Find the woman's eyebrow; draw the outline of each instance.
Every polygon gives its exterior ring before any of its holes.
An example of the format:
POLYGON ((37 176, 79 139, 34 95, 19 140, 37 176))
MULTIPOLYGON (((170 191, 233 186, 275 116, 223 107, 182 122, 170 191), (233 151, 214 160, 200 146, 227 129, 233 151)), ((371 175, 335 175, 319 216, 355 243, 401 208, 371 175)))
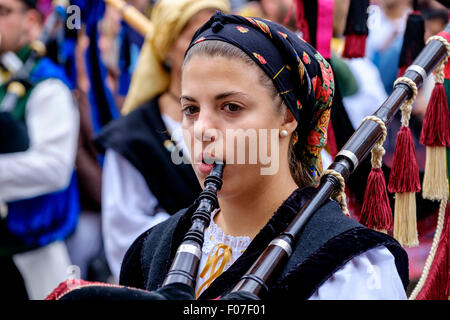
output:
POLYGON ((217 95, 215 96, 215 100, 219 100, 222 99, 235 95, 240 95, 247 96, 249 95, 243 92, 235 91, 228 91, 230 92, 225 92, 217 95))
MULTIPOLYGON (((215 100, 219 100, 232 96, 236 95, 249 96, 249 95, 243 92, 237 91, 230 91, 222 93, 221 93, 215 96, 214 98, 215 100)), ((180 100, 184 100, 182 99, 192 102, 196 102, 196 101, 193 97, 186 95, 182 95, 180 98, 180 100)))
POLYGON ((180 98, 180 101, 184 99, 187 100, 191 102, 195 102, 196 100, 192 97, 186 95, 182 95, 180 98))

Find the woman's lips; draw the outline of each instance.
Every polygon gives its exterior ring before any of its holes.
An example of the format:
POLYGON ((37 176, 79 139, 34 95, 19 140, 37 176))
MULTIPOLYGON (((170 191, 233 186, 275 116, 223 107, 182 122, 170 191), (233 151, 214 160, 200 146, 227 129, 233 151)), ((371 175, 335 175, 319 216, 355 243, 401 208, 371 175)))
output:
POLYGON ((214 166, 214 164, 210 164, 202 163, 198 165, 198 167, 199 171, 203 173, 208 174, 210 173, 214 166))
POLYGON ((209 174, 213 168, 215 163, 222 163, 222 160, 218 159, 216 159, 214 154, 206 153, 202 153, 195 158, 197 167, 200 172, 205 174, 209 174))

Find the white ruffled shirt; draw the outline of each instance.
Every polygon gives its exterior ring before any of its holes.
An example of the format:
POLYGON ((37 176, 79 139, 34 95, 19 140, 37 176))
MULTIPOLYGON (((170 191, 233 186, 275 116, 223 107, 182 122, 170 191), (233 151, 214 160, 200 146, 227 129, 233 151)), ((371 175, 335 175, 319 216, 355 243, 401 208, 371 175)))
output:
MULTIPOLYGON (((308 300, 405 300, 407 297, 400 278, 396 269, 394 257, 386 247, 382 246, 367 251, 346 263, 325 282, 324 282, 308 300)), ((223 243, 232 248, 232 259, 226 264, 223 272, 227 270, 242 254, 251 242, 251 238, 244 236, 240 236, 236 237, 225 234, 213 221, 215 213, 213 213, 210 225, 206 230, 204 236, 204 242, 202 250, 202 256, 199 267, 199 272, 197 276, 195 292, 210 277, 211 270, 207 272, 203 278, 199 277, 201 272, 205 266, 208 256, 217 244, 223 243)), ((206 289, 205 286, 198 295, 206 289)))

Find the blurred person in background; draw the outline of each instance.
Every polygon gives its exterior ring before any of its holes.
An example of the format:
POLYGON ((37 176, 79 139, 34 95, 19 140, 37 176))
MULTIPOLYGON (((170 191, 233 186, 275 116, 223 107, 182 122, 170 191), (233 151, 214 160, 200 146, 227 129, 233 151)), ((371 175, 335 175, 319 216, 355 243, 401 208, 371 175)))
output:
POLYGON ((391 93, 393 89, 393 83, 397 77, 399 60, 407 18, 411 10, 411 0, 371 0, 372 8, 372 22, 369 32, 366 44, 366 56, 373 61, 379 70, 384 87, 387 94, 391 93))
MULTIPOLYGON (((425 22, 425 42, 430 37, 437 34, 444 29, 448 21, 448 9, 442 8, 428 8, 423 11, 423 15, 425 22)), ((423 120, 428 102, 431 96, 432 91, 435 83, 434 76, 430 75, 424 82, 422 86, 416 101, 415 106, 413 113, 423 120)))
POLYGON ((85 33, 85 28, 78 30, 77 43, 75 50, 76 68, 77 73, 76 87, 73 91, 79 109, 80 119, 80 128, 76 158, 76 163, 80 197, 81 213, 76 230, 66 241, 69 253, 72 263, 79 268, 79 275, 81 279, 96 281, 106 281, 110 273, 104 258, 102 234, 101 233, 101 198, 102 168, 98 158, 98 151, 93 142, 94 135, 90 105, 88 97, 91 85, 87 74, 85 56, 86 50, 89 45, 89 39, 85 33))
MULTIPOLYGON (((42 299, 61 281, 67 279, 67 271, 71 263, 64 240, 75 230, 79 214, 79 203, 77 179, 74 166, 79 126, 79 114, 70 89, 70 83, 63 69, 48 58, 44 57, 37 60, 30 75, 32 85, 23 97, 19 99, 12 113, 16 119, 26 124, 30 143, 29 148, 23 151, 0 154, 0 201, 2 209, 0 223, 0 294, 2 298, 35 299, 42 299)), ((1 36, 0 53, 14 52, 23 63, 30 54, 30 44, 39 37, 42 29, 44 17, 36 8, 38 0, 0 0, 0 32, 1 36)), ((1 100, 6 95, 7 77, 0 89, 1 100)))

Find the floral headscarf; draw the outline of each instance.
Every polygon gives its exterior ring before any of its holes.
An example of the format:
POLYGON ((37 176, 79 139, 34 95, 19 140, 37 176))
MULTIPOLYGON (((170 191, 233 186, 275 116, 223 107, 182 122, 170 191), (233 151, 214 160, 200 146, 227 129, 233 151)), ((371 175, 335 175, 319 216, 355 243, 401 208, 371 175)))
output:
POLYGON ((235 15, 228 15, 217 11, 207 23, 202 26, 195 34, 189 48, 200 42, 210 40, 217 40, 227 42, 241 49, 263 69, 268 76, 272 79, 276 89, 298 122, 295 138, 297 142, 295 146, 296 155, 308 170, 311 177, 316 183, 322 172, 322 166, 320 158, 321 149, 326 146, 327 136, 327 129, 330 117, 330 109, 334 92, 334 81, 331 66, 316 50, 294 33, 280 25, 260 18, 251 18, 235 15))

